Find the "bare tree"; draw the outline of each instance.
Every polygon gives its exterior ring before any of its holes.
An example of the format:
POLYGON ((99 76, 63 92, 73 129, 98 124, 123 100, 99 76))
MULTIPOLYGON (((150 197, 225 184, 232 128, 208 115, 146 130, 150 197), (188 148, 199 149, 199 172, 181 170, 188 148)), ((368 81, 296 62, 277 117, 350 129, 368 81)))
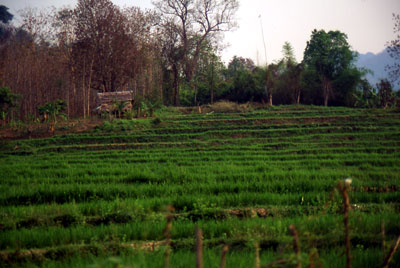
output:
POLYGON ((67 104, 67 113, 68 117, 74 114, 78 114, 75 108, 77 100, 77 93, 75 79, 76 81, 76 69, 73 63, 73 43, 75 42, 76 38, 74 30, 75 30, 76 19, 75 14, 72 9, 64 8, 57 11, 54 17, 53 25, 54 31, 58 42, 58 48, 60 55, 60 61, 68 71, 64 76, 68 77, 69 82, 65 92, 65 97, 67 104))
POLYGON ((395 34, 397 34, 396 39, 391 41, 386 44, 387 45, 390 56, 395 60, 394 64, 390 66, 386 66, 386 70, 389 71, 389 76, 391 80, 393 83, 397 81, 400 86, 400 14, 393 14, 393 19, 395 22, 395 24, 393 28, 395 34))
POLYGON ((15 28, 5 43, 3 43, 1 48, 2 60, 1 70, 4 74, 4 78, 2 84, 6 85, 15 93, 22 95, 20 102, 20 118, 32 118, 38 115, 37 107, 46 103, 63 97, 63 93, 66 86, 64 79, 65 71, 61 63, 58 51, 54 45, 51 23, 53 10, 46 10, 26 9, 21 12, 22 24, 21 28, 15 28))
POLYGON ((84 116, 90 115, 91 89, 105 92, 117 90, 126 83, 125 77, 122 75, 127 58, 123 55, 128 45, 126 32, 125 19, 120 10, 109 0, 79 0, 75 9, 76 23, 75 31, 76 39, 73 50, 75 65, 79 71, 84 107, 83 105, 84 116))
MULTIPOLYGON (((124 41, 129 43, 125 52, 124 55, 128 60, 124 68, 126 77, 129 79, 128 85, 142 98, 153 94, 157 84, 159 84, 160 77, 156 77, 157 73, 159 73, 159 64, 157 60, 160 56, 160 47, 155 30, 160 18, 154 11, 143 11, 137 7, 131 7, 123 9, 123 13, 126 18, 127 32, 128 39, 124 41)), ((161 91, 156 93, 161 96, 161 91)))
POLYGON ((163 22, 163 33, 160 38, 162 49, 162 54, 165 64, 167 73, 171 72, 173 81, 172 83, 173 93, 173 103, 175 106, 179 105, 179 88, 181 77, 181 72, 183 56, 183 49, 176 26, 171 20, 167 20, 163 22))
POLYGON ((160 45, 153 29, 160 19, 153 10, 144 12, 135 7, 120 9, 109 0, 79 0, 75 8, 71 9, 66 8, 58 10, 52 9, 43 10, 31 9, 24 10, 21 14, 23 24, 21 28, 17 28, 7 25, 5 34, 0 41, 0 86, 7 86, 15 93, 21 94, 21 116, 26 118, 30 115, 37 114, 37 106, 60 99, 66 100, 68 116, 89 116, 94 103, 94 95, 96 91, 114 91, 132 89, 144 98, 149 96, 162 95, 161 88, 162 74, 160 60, 160 45))
MULTIPOLYGON (((211 43, 218 41, 218 33, 228 31, 235 27, 235 14, 239 6, 238 0, 159 0, 152 2, 156 7, 162 14, 167 22, 163 24, 170 36, 171 29, 176 32, 176 40, 174 40, 176 54, 182 55, 175 58, 178 62, 174 65, 178 66, 180 65, 187 81, 195 91, 193 79, 198 63, 202 46, 206 40, 211 43)), ((176 100, 173 104, 177 105, 176 100)))

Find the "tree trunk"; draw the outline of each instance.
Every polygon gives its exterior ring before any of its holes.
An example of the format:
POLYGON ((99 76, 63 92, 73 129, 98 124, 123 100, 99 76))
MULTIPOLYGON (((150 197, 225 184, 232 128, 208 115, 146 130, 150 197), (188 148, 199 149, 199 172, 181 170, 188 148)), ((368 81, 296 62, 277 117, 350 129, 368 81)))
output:
POLYGON ((89 79, 88 83, 87 94, 87 114, 89 118, 90 115, 90 92, 92 79, 93 69, 94 61, 94 57, 93 57, 91 62, 90 69, 89 79))
POLYGON ((273 98, 272 93, 269 93, 268 96, 268 104, 269 106, 273 106, 273 98))
POLYGON ((189 83, 191 84, 191 87, 194 93, 194 105, 198 105, 197 100, 197 96, 198 94, 196 84, 195 86, 194 82, 189 83))
POLYGON ((332 93, 332 83, 328 78, 324 77, 322 79, 323 88, 324 100, 324 106, 328 106, 329 98, 332 93))
POLYGON ((324 102, 324 106, 328 106, 328 102, 329 98, 328 96, 330 95, 326 94, 325 95, 324 102))
POLYGON ((301 92, 299 89, 297 96, 297 101, 296 102, 298 106, 300 103, 301 92))
POLYGON ((176 65, 174 65, 173 68, 173 73, 174 79, 173 83, 174 93, 174 106, 178 106, 179 104, 179 74, 178 69, 176 65))
POLYGON ((85 71, 86 73, 85 66, 85 60, 84 60, 82 76, 82 93, 83 101, 82 99, 83 107, 83 116, 85 120, 86 118, 86 94, 85 77, 85 71))
POLYGON ((214 60, 212 60, 211 65, 212 63, 211 68, 211 81, 210 90, 211 104, 215 103, 214 102, 214 60))
POLYGON ((67 117, 69 120, 70 116, 70 98, 69 100, 70 94, 69 90, 69 86, 68 84, 66 91, 66 100, 67 104, 66 102, 67 106, 67 117))

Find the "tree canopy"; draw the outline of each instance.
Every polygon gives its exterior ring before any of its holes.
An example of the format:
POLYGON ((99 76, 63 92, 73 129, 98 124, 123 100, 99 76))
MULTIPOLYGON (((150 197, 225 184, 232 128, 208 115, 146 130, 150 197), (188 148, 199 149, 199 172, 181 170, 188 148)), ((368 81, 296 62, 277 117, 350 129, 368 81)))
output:
POLYGON ((340 91, 350 90, 354 88, 354 85, 346 85, 345 80, 351 75, 357 75, 358 77, 352 77, 357 80, 361 75, 361 73, 357 71, 353 64, 356 55, 351 50, 350 46, 347 41, 347 35, 339 31, 332 31, 326 32, 323 30, 313 30, 310 41, 308 41, 304 54, 303 62, 305 66, 305 71, 307 74, 309 82, 313 81, 318 84, 321 91, 324 105, 327 106, 330 99, 340 99, 348 93, 340 91))
POLYGON ((7 11, 10 9, 5 6, 3 5, 0 5, 0 21, 6 24, 13 19, 13 15, 7 11))
POLYGON ((174 33, 173 44, 168 47, 173 50, 167 54, 175 57, 169 57, 169 62, 173 70, 175 67, 174 83, 175 87, 174 94, 174 105, 178 104, 179 85, 180 81, 178 75, 181 68, 185 79, 195 91, 195 86, 193 79, 197 69, 200 56, 204 43, 208 42, 211 44, 218 42, 219 33, 231 30, 235 25, 235 15, 239 5, 238 0, 164 0, 156 0, 153 3, 164 18, 162 24, 164 27, 165 33, 170 36, 172 28, 174 33))
POLYGON ((393 29, 395 34, 396 34, 396 38, 393 40, 387 43, 388 51, 390 56, 395 60, 395 64, 386 67, 389 72, 389 76, 392 82, 396 82, 396 80, 400 86, 400 14, 393 14, 393 19, 395 22, 393 29))
MULTIPOLYGON (((343 105, 365 107, 391 107, 397 103, 397 95, 383 93, 378 96, 366 80, 362 80, 363 73, 354 66, 355 54, 348 44, 346 34, 336 31, 313 30, 301 63, 297 62, 290 42, 283 43, 281 59, 265 66, 258 66, 250 59, 236 56, 225 66, 220 56, 223 33, 235 28, 239 0, 153 0, 155 9, 143 11, 137 7, 120 8, 110 0, 78 0, 75 8, 47 9, 27 9, 20 12, 21 27, 9 23, 12 17, 5 6, 0 6, 0 87, 9 87, 10 93, 22 95, 17 106, 19 119, 30 119, 38 116, 38 108, 59 100, 65 101, 67 117, 81 116, 85 118, 97 110, 96 93, 128 90, 132 96, 130 100, 132 109, 137 109, 137 117, 161 103, 165 105, 201 105, 221 100, 229 100, 243 103, 253 101, 277 105, 288 104, 343 105)), ((398 38, 390 43, 389 49, 394 57, 400 58, 398 38)), ((389 67, 393 76, 400 73, 396 66, 389 67)), ((399 26, 399 16, 395 16, 395 31, 399 26)), ((7 114, 8 119, 18 114, 14 106, 15 111, 7 114)), ((2 105, 3 113, 14 105, 2 105)), ((388 88, 382 84, 378 88, 388 88)))

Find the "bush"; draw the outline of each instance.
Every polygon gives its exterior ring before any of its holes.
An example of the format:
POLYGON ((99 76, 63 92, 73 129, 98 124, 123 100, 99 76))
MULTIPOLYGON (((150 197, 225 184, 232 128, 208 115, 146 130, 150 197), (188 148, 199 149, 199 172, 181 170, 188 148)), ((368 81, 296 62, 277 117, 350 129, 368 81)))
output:
POLYGON ((37 109, 39 110, 39 114, 42 116, 44 121, 49 121, 51 120, 55 122, 57 121, 57 117, 64 115, 60 112, 64 112, 66 108, 67 104, 64 100, 57 100, 53 102, 49 102, 41 106, 38 106, 37 109))
POLYGON ((6 87, 0 87, 0 112, 1 118, 0 118, 2 122, 6 122, 9 117, 11 116, 11 112, 13 109, 18 107, 17 99, 21 97, 21 95, 12 93, 10 89, 6 87))

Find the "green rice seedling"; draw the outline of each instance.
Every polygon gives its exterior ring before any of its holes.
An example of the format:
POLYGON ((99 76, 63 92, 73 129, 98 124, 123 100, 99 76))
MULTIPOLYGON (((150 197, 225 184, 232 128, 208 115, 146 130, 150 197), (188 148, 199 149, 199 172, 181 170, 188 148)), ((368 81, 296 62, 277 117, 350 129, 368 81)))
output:
MULTIPOLYGON (((300 255, 303 266, 319 262, 327 267, 345 266, 338 254, 343 251, 343 233, 340 196, 336 195, 327 210, 325 206, 337 181, 347 177, 354 178, 352 190, 348 192, 352 209, 347 221, 351 229, 352 263, 354 267, 381 266, 383 261, 381 221, 385 220, 385 237, 387 241, 396 239, 399 232, 400 144, 400 115, 392 111, 380 111, 334 107, 283 106, 265 110, 259 109, 245 113, 181 114, 177 111, 166 112, 160 116, 162 124, 154 124, 149 120, 118 120, 90 132, 55 136, 50 138, 8 141, 0 144, 0 246, 2 252, 35 249, 89 246, 94 244, 105 249, 102 256, 87 256, 76 251, 70 257, 83 266, 91 264, 109 266, 117 264, 140 267, 164 267, 164 247, 158 252, 137 252, 132 255, 117 254, 118 261, 108 259, 107 253, 114 254, 106 245, 162 242, 166 205, 172 205, 176 208, 171 236, 170 267, 184 267, 195 264, 194 237, 195 225, 203 229, 204 267, 221 266, 221 247, 228 243, 231 249, 226 254, 226 267, 234 266, 245 267, 255 265, 253 245, 247 246, 249 241, 260 241, 260 266, 293 258, 292 240, 287 228, 294 223, 303 249, 300 255)), ((44 266, 74 266, 69 260, 44 260, 44 266)), ((392 263, 399 261, 395 253, 392 263)))

